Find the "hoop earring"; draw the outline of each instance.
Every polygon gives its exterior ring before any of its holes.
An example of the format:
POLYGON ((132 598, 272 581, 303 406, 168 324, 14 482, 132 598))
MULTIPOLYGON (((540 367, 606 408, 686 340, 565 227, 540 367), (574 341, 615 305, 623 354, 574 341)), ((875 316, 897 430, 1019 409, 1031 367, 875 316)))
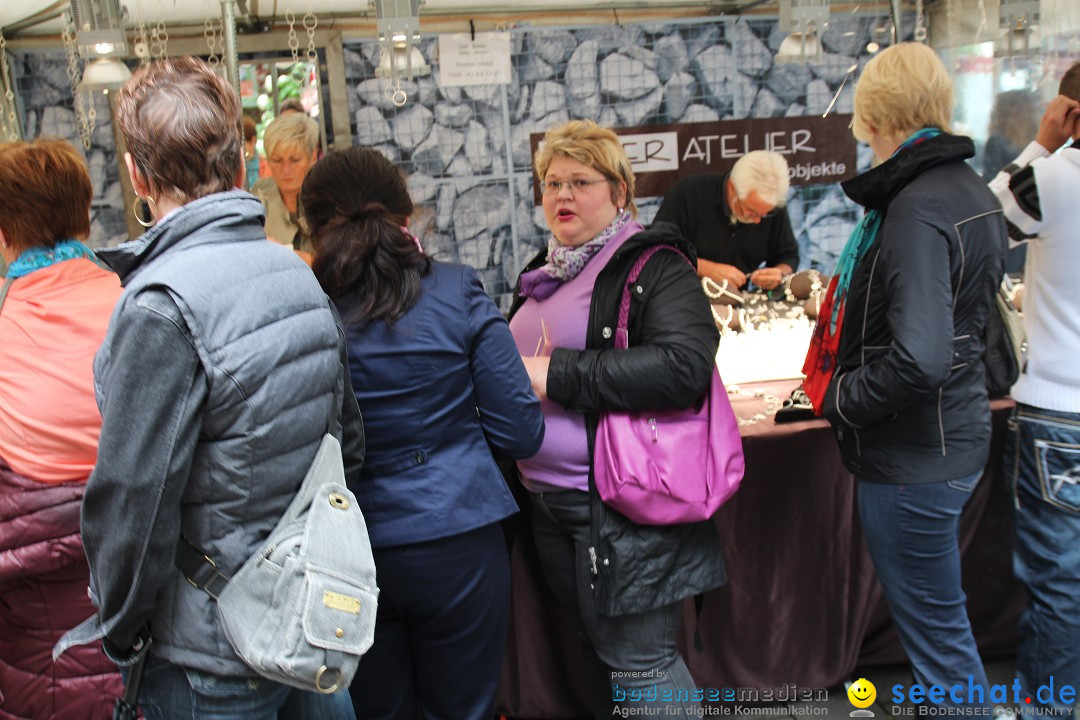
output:
MULTIPOLYGON (((143 220, 140 216, 138 210, 137 203, 133 205, 133 214, 137 222, 144 228, 151 228, 155 224, 153 220, 149 222, 143 220)), ((147 203, 147 209, 150 210, 149 205, 151 201, 148 195, 146 199, 145 199, 138 195, 137 199, 147 203)))

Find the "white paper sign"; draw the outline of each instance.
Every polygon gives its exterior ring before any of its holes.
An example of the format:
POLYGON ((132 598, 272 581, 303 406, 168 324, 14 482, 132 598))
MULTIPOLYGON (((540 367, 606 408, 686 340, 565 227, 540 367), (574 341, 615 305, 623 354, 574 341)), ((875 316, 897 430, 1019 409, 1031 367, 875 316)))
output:
POLYGON ((459 86, 501 84, 509 84, 511 80, 510 33, 500 32, 475 33, 475 41, 471 34, 439 34, 439 85, 444 86, 459 86))

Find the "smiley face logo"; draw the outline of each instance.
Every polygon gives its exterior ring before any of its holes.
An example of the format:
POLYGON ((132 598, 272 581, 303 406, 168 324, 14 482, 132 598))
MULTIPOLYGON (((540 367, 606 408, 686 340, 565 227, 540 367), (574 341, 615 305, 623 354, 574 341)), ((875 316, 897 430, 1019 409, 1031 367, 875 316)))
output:
POLYGON ((866 708, 873 704, 876 698, 876 688, 872 683, 864 678, 860 678, 850 685, 847 692, 850 703, 857 708, 866 708))

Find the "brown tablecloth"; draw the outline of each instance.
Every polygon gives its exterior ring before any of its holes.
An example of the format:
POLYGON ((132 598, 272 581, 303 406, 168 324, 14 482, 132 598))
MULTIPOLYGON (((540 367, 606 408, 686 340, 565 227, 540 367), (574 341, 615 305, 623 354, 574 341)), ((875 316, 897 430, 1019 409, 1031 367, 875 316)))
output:
MULTIPOLYGON (((729 584, 705 595, 700 616, 687 601, 682 640, 686 659, 699 687, 775 688, 794 684, 799 688, 829 688, 846 679, 855 667, 906 662, 860 532, 853 477, 844 468, 827 422, 818 419, 777 425, 770 417, 742 428, 747 470, 739 492, 713 517, 724 541, 729 584), (700 633, 702 651, 695 649, 694 630, 700 633)), ((512 620, 498 707, 509 716, 529 718, 588 718, 581 649, 542 577, 528 533, 521 534, 512 551, 512 620)), ((993 425, 991 456, 985 475, 964 512, 961 530, 963 573, 970 617, 983 659, 1014 652, 1023 593, 1011 572, 1011 518, 1001 472, 1001 457, 1011 400, 992 401, 993 425)), ((737 415, 746 419, 766 410, 766 398, 752 395, 757 390, 783 398, 799 384, 797 380, 743 386, 731 399, 737 415)))

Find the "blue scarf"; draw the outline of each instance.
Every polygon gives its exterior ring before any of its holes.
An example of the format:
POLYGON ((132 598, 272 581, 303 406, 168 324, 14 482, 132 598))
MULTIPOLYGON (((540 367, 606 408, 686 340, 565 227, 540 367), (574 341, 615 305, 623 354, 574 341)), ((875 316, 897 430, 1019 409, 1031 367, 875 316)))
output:
POLYGON ((22 251, 16 260, 9 265, 6 278, 13 279, 25 276, 35 271, 67 260, 79 258, 86 258, 101 265, 93 251, 83 243, 73 238, 69 238, 58 242, 51 248, 37 246, 28 248, 22 251))

